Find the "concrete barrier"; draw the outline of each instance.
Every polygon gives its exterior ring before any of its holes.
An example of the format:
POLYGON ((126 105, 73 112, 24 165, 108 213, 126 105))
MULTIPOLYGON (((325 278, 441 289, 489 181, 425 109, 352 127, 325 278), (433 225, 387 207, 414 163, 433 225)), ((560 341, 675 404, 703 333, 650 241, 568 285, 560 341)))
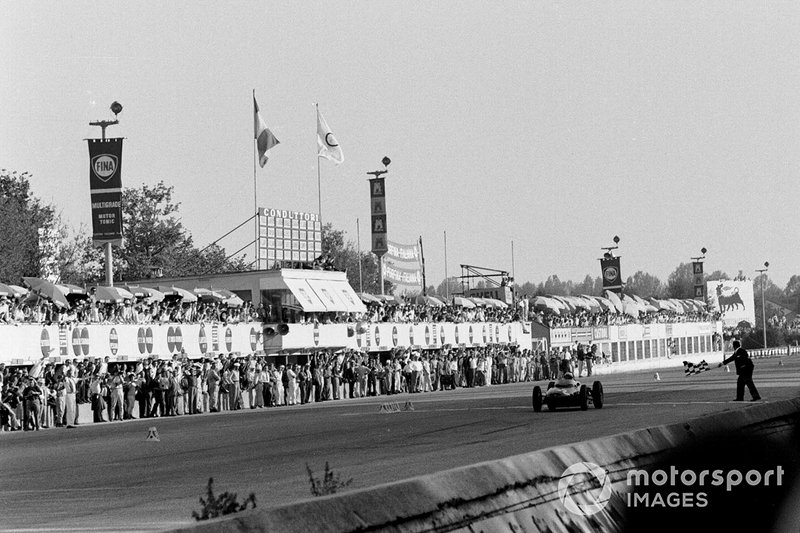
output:
MULTIPOLYGON (((230 532, 251 531, 296 533, 312 531, 350 532, 365 531, 418 532, 449 531, 553 531, 619 531, 624 526, 626 478, 629 469, 643 469, 655 465, 677 447, 723 431, 738 437, 746 435, 761 437, 769 445, 786 444, 792 440, 800 423, 800 398, 771 404, 759 404, 675 424, 655 427, 477 464, 371 488, 302 501, 272 509, 258 509, 196 524, 176 531, 195 532, 230 532), (608 502, 601 511, 589 516, 570 513, 559 495, 559 483, 568 467, 586 461, 598 465, 606 471, 612 488, 608 502)), ((566 494, 578 504, 593 503, 586 492, 591 487, 578 484, 567 487, 566 494)))

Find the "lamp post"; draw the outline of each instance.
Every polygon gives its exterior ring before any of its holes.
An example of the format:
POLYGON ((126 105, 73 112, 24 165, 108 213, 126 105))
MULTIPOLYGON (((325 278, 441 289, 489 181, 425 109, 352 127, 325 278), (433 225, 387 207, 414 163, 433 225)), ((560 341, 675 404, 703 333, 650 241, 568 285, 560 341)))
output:
POLYGON ((372 174, 373 178, 369 179, 371 192, 372 238, 373 244, 372 251, 378 257, 380 277, 380 287, 381 295, 385 295, 384 280, 383 257, 386 252, 388 247, 386 221, 387 216, 386 212, 384 178, 380 177, 388 172, 388 166, 391 162, 389 157, 385 156, 381 161, 385 168, 382 170, 367 172, 368 176, 372 174), (378 247, 375 246, 378 240, 382 244, 378 247), (376 226, 376 222, 380 224, 380 228, 376 226))
POLYGON ((616 234, 613 238, 614 246, 600 248, 605 251, 601 259, 600 257, 603 289, 621 293, 624 285, 621 276, 619 258, 614 256, 613 251, 617 249, 620 239, 616 234))
POLYGON ((694 299, 699 299, 704 302, 705 298, 705 289, 704 274, 703 261, 708 250, 704 247, 701 250, 701 256, 691 257, 693 270, 694 292, 694 299))
MULTIPOLYGON (((115 125, 119 123, 117 117, 123 108, 119 102, 115 101, 109 106, 115 116, 115 120, 105 120, 90 122, 90 126, 97 126, 101 127, 102 134, 102 140, 106 141, 106 128, 111 125, 115 125)), ((112 251, 112 245, 110 242, 106 242, 104 246, 105 264, 105 271, 106 285, 110 287, 113 286, 113 274, 112 251)))
POLYGON ((761 289, 762 311, 763 337, 763 344, 764 348, 767 348, 766 321, 765 300, 764 293, 764 282, 765 274, 768 270, 769 262, 764 262, 764 269, 758 269, 755 271, 761 274, 761 289))

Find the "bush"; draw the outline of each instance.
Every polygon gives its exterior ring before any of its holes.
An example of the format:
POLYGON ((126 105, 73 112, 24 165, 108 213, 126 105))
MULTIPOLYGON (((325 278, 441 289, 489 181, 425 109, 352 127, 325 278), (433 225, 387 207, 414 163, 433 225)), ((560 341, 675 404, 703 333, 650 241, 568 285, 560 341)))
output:
MULTIPOLYGON (((763 329, 754 329, 749 332, 749 334, 741 338, 742 345, 746 350, 763 348, 763 329)), ((786 340, 783 331, 777 329, 769 328, 767 330, 767 342, 770 347, 786 346, 786 340)))
POLYGON ((225 492, 216 497, 213 492, 213 478, 209 478, 207 489, 207 498, 200 497, 200 501, 202 508, 200 513, 193 511, 192 515, 197 521, 211 519, 245 510, 250 503, 252 503, 252 508, 256 508, 256 501, 253 492, 241 505, 237 500, 237 494, 233 493, 225 492))
POLYGON ((352 483, 353 479, 351 478, 344 482, 340 481, 340 474, 336 473, 330 470, 328 462, 326 460, 324 474, 322 479, 315 478, 312 471, 306 462, 306 466, 309 478, 311 494, 315 496, 322 496, 335 493, 341 489, 348 487, 352 483))

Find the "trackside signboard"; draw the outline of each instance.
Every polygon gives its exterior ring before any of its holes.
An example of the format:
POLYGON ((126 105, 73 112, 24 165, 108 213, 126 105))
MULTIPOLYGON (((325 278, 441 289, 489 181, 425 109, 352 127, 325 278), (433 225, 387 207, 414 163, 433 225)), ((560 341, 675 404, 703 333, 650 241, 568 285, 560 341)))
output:
POLYGON ((711 310, 719 310, 725 327, 734 327, 742 321, 749 322, 751 326, 755 326, 755 307, 753 281, 749 280, 734 281, 730 280, 707 281, 707 297, 708 305, 711 310))
POLYGON ((110 139, 88 139, 90 162, 90 189, 92 216, 93 242, 97 244, 112 243, 120 246, 123 235, 121 195, 122 191, 121 172, 121 164, 122 138, 112 138, 110 139))

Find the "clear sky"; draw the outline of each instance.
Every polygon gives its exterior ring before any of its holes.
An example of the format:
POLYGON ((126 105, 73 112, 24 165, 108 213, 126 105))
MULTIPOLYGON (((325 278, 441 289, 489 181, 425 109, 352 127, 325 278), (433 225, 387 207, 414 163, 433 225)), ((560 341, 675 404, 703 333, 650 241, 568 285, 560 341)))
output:
MULTIPOLYGON (((563 280, 599 275, 600 248, 619 235, 623 278, 641 269, 665 279, 676 266, 708 248, 706 269, 749 274, 769 260, 771 278, 782 287, 800 268, 800 155, 800 1, 783 1, 455 2, 286 2, 0 2, 0 167, 32 172, 34 193, 57 206, 68 225, 90 227, 87 137, 100 135, 88 122, 113 117, 107 107, 116 99, 125 107, 110 135, 124 136, 122 178, 126 187, 163 181, 174 186, 183 221, 198 245, 206 245, 246 219, 253 212, 253 88, 264 119, 280 142, 257 175, 259 206, 317 211, 316 101, 344 150, 345 160, 340 167, 321 159, 322 218, 356 239, 356 219, 360 219, 362 248, 369 247, 369 199, 366 172, 380 169, 383 155, 392 158, 387 186, 389 238, 408 244, 423 236, 429 284, 439 284, 445 273, 443 234, 447 232, 448 274, 459 274, 459 263, 512 270, 512 240, 516 281, 541 281, 554 272, 563 280)), ((243 229, 220 243, 231 253, 253 237, 243 229)))

